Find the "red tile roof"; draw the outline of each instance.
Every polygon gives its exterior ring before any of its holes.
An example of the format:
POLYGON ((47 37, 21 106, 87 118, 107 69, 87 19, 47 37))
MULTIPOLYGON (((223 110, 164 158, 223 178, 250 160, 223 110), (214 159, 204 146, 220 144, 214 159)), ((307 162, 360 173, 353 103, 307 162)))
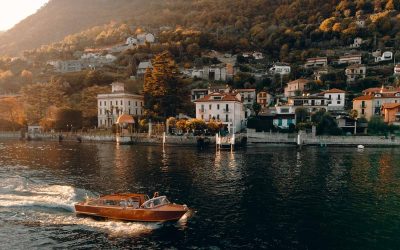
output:
POLYGON ((335 88, 322 92, 325 93, 346 93, 346 91, 335 88))
POLYGON ((382 105, 382 109, 392 109, 400 107, 400 103, 386 103, 382 105))
POLYGON ((213 93, 208 95, 207 95, 204 97, 196 100, 195 103, 198 102, 220 102, 233 101, 242 102, 236 98, 236 95, 229 93, 213 93), (214 97, 221 97, 221 99, 214 99, 214 97))
POLYGON ((360 96, 353 99, 353 101, 356 100, 373 100, 374 98, 374 96, 368 95, 363 95, 365 96, 360 96))

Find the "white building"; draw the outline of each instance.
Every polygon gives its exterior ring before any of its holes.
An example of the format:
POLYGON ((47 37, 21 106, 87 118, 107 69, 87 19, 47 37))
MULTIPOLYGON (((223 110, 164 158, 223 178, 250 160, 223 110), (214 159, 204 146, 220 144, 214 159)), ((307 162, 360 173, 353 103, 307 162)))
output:
POLYGON ((359 37, 358 37, 354 39, 353 44, 350 45, 350 48, 360 48, 360 47, 363 43, 363 39, 359 37))
POLYGON ((137 42, 139 45, 143 45, 147 43, 154 43, 155 41, 155 36, 153 34, 149 33, 143 33, 138 35, 137 36, 137 42))
POLYGON ((269 73, 275 75, 275 74, 286 75, 290 74, 291 70, 291 67, 289 65, 280 63, 276 63, 278 64, 272 65, 274 66, 269 69, 269 73))
POLYGON ((124 114, 128 114, 134 116, 139 116, 143 115, 144 107, 144 97, 141 95, 132 94, 125 92, 124 87, 124 83, 115 82, 111 84, 112 86, 112 94, 100 94, 97 96, 98 114, 98 127, 102 127, 109 128, 115 123, 120 115, 124 114))
POLYGON ((305 68, 320 67, 327 67, 328 63, 328 61, 327 57, 317 57, 315 58, 308 58, 304 66, 305 68))
POLYGON ((243 104, 244 105, 249 108, 250 107, 252 106, 254 102, 256 102, 257 99, 256 94, 256 90, 254 89, 235 89, 233 92, 234 94, 239 93, 241 96, 241 100, 243 104))
POLYGON ((345 55, 340 57, 338 61, 338 64, 361 64, 362 62, 362 56, 359 54, 355 55, 345 55))
POLYGON ((328 100, 327 103, 327 110, 329 111, 333 111, 344 110, 345 108, 345 104, 346 92, 342 90, 338 89, 331 89, 320 93, 328 100))
POLYGON ((228 129, 229 133, 238 132, 245 127, 245 112, 243 104, 240 99, 241 98, 240 94, 223 93, 217 92, 219 93, 213 93, 206 96, 195 101, 196 109, 196 118, 204 120, 206 122, 213 120, 218 120, 222 122, 228 129))
POLYGON ((394 68, 394 74, 396 75, 400 75, 400 64, 396 64, 394 68))
POLYGON ((138 44, 138 40, 136 38, 132 37, 128 37, 125 44, 128 45, 136 45, 138 44))
POLYGON ((153 67, 150 61, 142 61, 144 62, 140 62, 137 69, 137 77, 141 79, 143 78, 145 73, 148 68, 152 69, 153 67))
POLYGON ((296 123, 295 107, 290 105, 278 105, 273 108, 271 108, 272 112, 273 116, 274 114, 273 121, 273 125, 282 129, 288 129, 290 125, 291 124, 295 125, 296 123))
POLYGON ((383 55, 378 56, 374 56, 374 61, 376 62, 389 61, 393 60, 393 52, 389 51, 386 51, 381 54, 383 55))
POLYGON ((353 82, 357 80, 358 79, 362 79, 366 77, 366 66, 361 64, 354 64, 349 66, 348 66, 345 71, 345 74, 347 78, 347 82, 353 82))
POLYGON ((82 70, 82 64, 80 60, 70 60, 64 61, 59 60, 55 61, 49 61, 46 63, 53 66, 55 71, 58 72, 63 73, 74 72, 78 72, 82 70))

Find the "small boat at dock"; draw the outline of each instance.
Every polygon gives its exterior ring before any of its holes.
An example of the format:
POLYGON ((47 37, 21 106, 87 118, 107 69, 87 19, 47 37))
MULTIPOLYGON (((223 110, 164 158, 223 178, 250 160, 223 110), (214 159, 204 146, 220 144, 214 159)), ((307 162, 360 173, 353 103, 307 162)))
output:
POLYGON ((77 215, 85 215, 104 218, 128 221, 149 222, 155 222, 178 221, 183 215, 189 211, 189 208, 185 205, 176 204, 169 201, 166 196, 156 196, 150 199, 146 194, 139 194, 127 193, 125 194, 114 194, 102 196, 98 198, 88 198, 84 201, 75 204, 75 211, 77 215))

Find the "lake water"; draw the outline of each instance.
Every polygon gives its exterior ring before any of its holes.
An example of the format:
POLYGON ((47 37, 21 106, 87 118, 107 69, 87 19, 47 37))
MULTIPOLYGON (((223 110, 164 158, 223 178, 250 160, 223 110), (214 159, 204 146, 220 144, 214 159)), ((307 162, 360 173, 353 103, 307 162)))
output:
POLYGON ((214 149, 202 151, 192 148, 149 146, 118 146, 114 144, 89 144, 45 142, 0 141, 0 249, 65 248, 85 248, 206 249, 238 249, 399 249, 400 242, 400 149, 367 149, 362 151, 352 148, 319 148, 309 147, 299 151, 292 147, 256 147, 234 152, 224 151, 216 153, 214 149), (168 196, 171 201, 187 205, 196 211, 190 217, 176 223, 161 224, 151 223, 132 223, 113 221, 99 221, 89 218, 78 218, 74 215, 73 204, 83 199, 86 194, 93 195, 128 191, 152 194, 155 190, 168 196))

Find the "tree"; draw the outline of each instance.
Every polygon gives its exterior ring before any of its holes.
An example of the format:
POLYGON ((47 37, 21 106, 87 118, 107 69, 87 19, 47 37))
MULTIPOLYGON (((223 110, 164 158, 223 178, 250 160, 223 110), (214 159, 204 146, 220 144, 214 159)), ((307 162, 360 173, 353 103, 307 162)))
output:
POLYGON ((180 77, 178 69, 175 62, 172 58, 169 52, 163 52, 163 53, 156 55, 152 63, 153 69, 148 68, 145 74, 144 85, 144 89, 145 107, 148 114, 164 117, 175 116, 184 106, 187 101, 188 93, 184 82, 180 77))
POLYGON ((338 135, 342 133, 341 129, 339 128, 337 123, 334 117, 332 117, 329 113, 324 110, 321 110, 313 114, 311 119, 312 121, 316 126, 316 131, 318 135, 338 135))
POLYGON ((13 97, 7 97, 9 98, 4 98, 0 99, 0 119, 6 121, 8 121, 12 128, 14 130, 19 127, 25 124, 25 115, 22 104, 17 98, 13 97))
POLYGON ((381 134, 386 133, 388 129, 388 125, 384 122, 382 117, 378 115, 373 115, 368 123, 368 133, 371 134, 381 134))
POLYGON ((82 112, 83 126, 87 127, 96 126, 97 124, 97 95, 100 94, 106 94, 110 92, 109 87, 103 86, 98 86, 97 85, 84 89, 81 93, 81 99, 78 107, 81 112, 82 112))
POLYGON ((300 107, 295 110, 296 122, 297 123, 302 123, 306 122, 309 115, 309 113, 307 109, 305 108, 300 107))
POLYGON ((255 102, 254 102, 252 106, 254 113, 255 111, 256 116, 258 116, 259 112, 260 112, 262 107, 261 106, 259 103, 255 102))

